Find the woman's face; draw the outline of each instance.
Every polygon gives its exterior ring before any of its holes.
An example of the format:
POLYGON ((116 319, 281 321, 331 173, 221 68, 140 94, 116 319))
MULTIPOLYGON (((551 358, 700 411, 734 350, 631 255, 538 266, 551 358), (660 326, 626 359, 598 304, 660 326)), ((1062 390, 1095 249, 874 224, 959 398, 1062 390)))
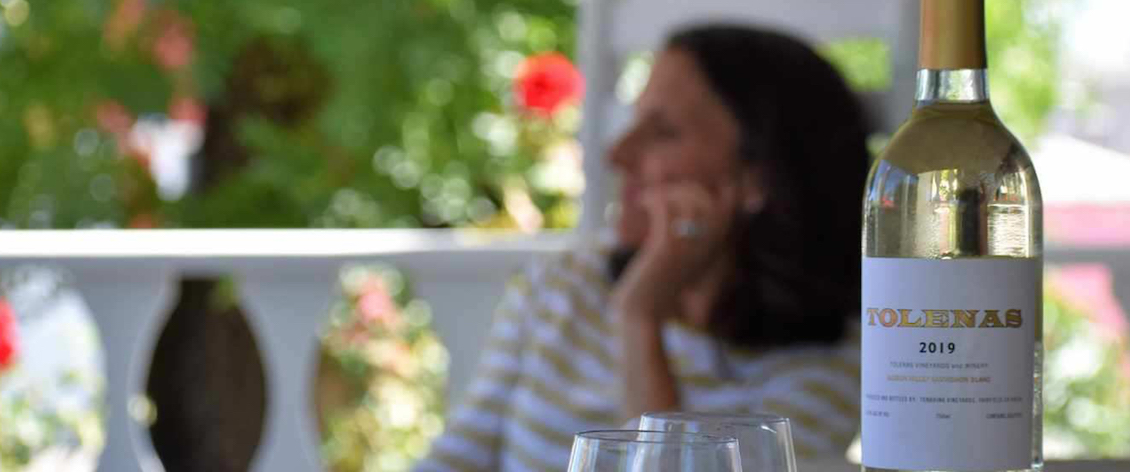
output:
POLYGON ((690 52, 670 48, 660 54, 655 63, 648 83, 636 105, 636 119, 631 129, 614 145, 607 158, 622 179, 619 200, 620 211, 616 227, 619 243, 628 247, 640 247, 648 236, 648 216, 641 204, 641 195, 654 186, 680 182, 699 184, 709 191, 719 188, 721 183, 738 178, 740 166, 738 155, 739 129, 735 117, 712 89, 690 52))

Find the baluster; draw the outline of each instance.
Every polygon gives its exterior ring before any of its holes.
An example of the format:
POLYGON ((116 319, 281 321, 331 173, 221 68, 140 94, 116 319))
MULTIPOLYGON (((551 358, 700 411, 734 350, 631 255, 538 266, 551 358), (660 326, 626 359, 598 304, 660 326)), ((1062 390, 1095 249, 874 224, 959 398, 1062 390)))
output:
POLYGON ((81 269, 73 270, 76 289, 81 293, 98 328, 105 355, 106 381, 106 445, 99 459, 98 470, 105 472, 150 472, 163 470, 153 449, 146 428, 129 416, 129 402, 143 391, 143 383, 160 328, 162 315, 166 315, 176 295, 175 281, 166 267, 154 264, 144 265, 136 263, 103 259, 94 264, 87 261, 81 269))
POLYGON ((239 288, 241 301, 263 354, 267 383, 267 406, 265 436, 252 463, 252 471, 319 471, 323 469, 319 453, 320 437, 314 415, 312 398, 313 380, 316 373, 320 333, 328 317, 330 304, 336 292, 337 264, 301 262, 292 260, 280 262, 268 270, 248 270, 241 273, 239 288))

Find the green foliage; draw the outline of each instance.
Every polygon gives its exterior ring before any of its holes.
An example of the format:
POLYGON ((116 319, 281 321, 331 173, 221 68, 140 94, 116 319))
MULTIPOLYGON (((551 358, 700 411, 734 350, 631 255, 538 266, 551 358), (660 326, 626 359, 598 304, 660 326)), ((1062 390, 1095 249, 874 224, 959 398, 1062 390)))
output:
POLYGON ((67 277, 60 272, 32 265, 0 269, 0 303, 15 316, 18 326, 14 332, 6 330, 5 336, 15 335, 17 346, 15 364, 0 366, 0 471, 19 471, 45 453, 83 458, 94 457, 104 444, 104 414, 102 408, 106 378, 97 370, 98 343, 96 327, 89 320, 57 319, 48 321, 42 318, 46 306, 58 306, 55 302, 75 295, 67 277), (43 359, 45 350, 42 344, 28 345, 32 338, 51 342, 46 350, 70 355, 62 359, 43 359))
POLYGON ((1015 0, 1006 2, 992 1, 986 2, 986 28, 990 83, 994 106, 1001 118, 1022 141, 1032 140, 1043 132, 1046 120, 1058 100, 1059 69, 1058 58, 1059 26, 1054 16, 1040 14, 1060 0, 1015 0))
POLYGON ((1045 380, 1045 446, 1047 454, 1058 457, 1125 457, 1130 454, 1130 352, 1125 337, 1121 339, 1064 300, 1054 290, 1049 290, 1044 302, 1045 380))
POLYGON ((861 91, 870 91, 883 90, 889 88, 891 83, 891 69, 890 46, 882 40, 870 38, 857 38, 831 42, 823 45, 818 52, 835 66, 854 90, 861 91))
POLYGON ((136 51, 124 50, 112 55, 101 47, 101 28, 98 19, 106 14, 105 6, 100 2, 36 2, 28 8, 26 2, 12 1, 3 8, 6 13, 20 4, 29 9, 26 20, 16 26, 9 21, 0 40, 0 63, 4 64, 4 73, 0 75, 0 115, 7 118, 0 121, 0 219, 25 227, 78 226, 84 221, 123 217, 122 207, 113 203, 104 190, 88 191, 91 186, 105 186, 105 179, 122 171, 113 158, 114 148, 91 129, 92 108, 96 99, 122 91, 136 90, 136 94, 128 94, 128 102, 141 108, 160 105, 159 96, 168 94, 168 85, 136 51))
MULTIPOLYGON (((75 450, 80 449, 88 453, 100 450, 104 442, 102 426, 103 416, 101 410, 95 409, 61 405, 52 403, 39 386, 31 386, 20 390, 0 395, 0 424, 4 425, 0 430, 0 470, 22 470, 41 452, 56 448, 75 450)), ((51 389, 74 388, 102 392, 101 380, 79 372, 69 372, 54 385, 47 386, 51 389)), ((18 370, 14 372, 0 372, 0 382, 8 375, 14 376, 18 374, 18 370)))
MULTIPOLYGON (((190 0, 148 1, 0 1, 0 14, 26 7, 26 19, 0 26, 0 117, 0 169, 0 226, 47 228, 157 226, 204 228, 237 227, 327 227, 514 226, 520 223, 511 201, 528 202, 546 227, 568 227, 576 220, 577 188, 559 184, 547 155, 570 144, 578 121, 575 107, 547 119, 523 113, 512 99, 512 76, 524 57, 546 51, 574 52, 574 4, 568 0, 392 0, 371 2, 272 0, 230 2, 190 0), (144 159, 105 112, 120 103, 126 116, 165 118, 184 97, 207 107, 207 135, 196 161, 211 177, 205 184, 180 198, 161 199, 144 159), (155 51, 177 21, 187 24, 192 60, 184 67, 169 67, 155 51), (144 6, 132 23, 128 6, 144 6)), ((402 470, 423 453, 432 437, 441 432, 446 352, 428 326, 428 308, 395 287, 396 272, 387 268, 362 268, 345 273, 383 279, 395 298, 397 322, 359 320, 362 295, 348 281, 325 338, 318 398, 325 461, 335 470, 402 470)), ((68 440, 52 435, 28 439, 13 423, 42 429, 59 423, 50 407, 17 398, 0 406, 2 457, 25 462, 43 448, 68 440)))
MULTIPOLYGON (((986 30, 990 80, 994 105, 1001 118, 1018 137, 1026 141, 1037 137, 1043 132, 1047 118, 1057 104, 1059 79, 1058 46, 1060 31, 1058 18, 1049 11, 1064 0, 1015 0, 999 2, 992 1, 986 2, 986 30)), ((889 87, 891 78, 890 47, 880 40, 868 38, 852 38, 824 44, 820 49, 821 54, 836 66, 854 90, 865 91, 882 90, 889 87)))
MULTIPOLYGON (((19 227, 127 226, 138 216, 151 216, 163 227, 388 227, 510 225, 503 193, 517 187, 546 214, 567 214, 577 196, 524 184, 549 143, 512 138, 548 123, 559 140, 568 136, 574 128, 520 113, 510 98, 512 74, 524 56, 552 49, 571 54, 574 48, 573 3, 561 0, 393 0, 376 2, 269 0, 230 2, 186 0, 152 3, 136 25, 112 40, 108 30, 121 14, 114 2, 63 1, 31 2, 26 22, 9 27, 0 43, 0 113, 19 119, 0 121, 0 219, 19 227), (114 136, 97 126, 94 113, 99 103, 118 102, 137 115, 166 113, 175 97, 196 97, 208 107, 211 125, 201 162, 220 176, 182 199, 161 201, 119 149, 114 136), (193 56, 186 70, 164 68, 154 51, 172 16, 189 22, 193 56), (474 126, 486 116, 503 117, 511 129, 493 130, 474 126), (87 140, 78 147, 80 132, 87 140)), ((573 221, 548 219, 550 225, 569 226, 573 221)))

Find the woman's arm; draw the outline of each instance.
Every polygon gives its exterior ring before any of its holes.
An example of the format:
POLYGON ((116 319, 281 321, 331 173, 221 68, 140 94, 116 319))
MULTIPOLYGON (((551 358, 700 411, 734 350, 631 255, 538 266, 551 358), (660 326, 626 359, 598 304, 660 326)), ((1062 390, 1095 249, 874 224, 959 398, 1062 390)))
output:
POLYGON ((709 301, 727 275, 730 262, 724 249, 728 236, 736 195, 734 184, 723 184, 716 196, 700 186, 689 183, 675 183, 654 189, 642 198, 650 219, 647 239, 614 287, 611 306, 617 325, 622 358, 620 364, 624 413, 630 418, 647 411, 675 410, 680 408, 678 389, 663 343, 662 328, 665 321, 678 317, 695 324, 708 320, 709 301), (699 234, 688 235, 674 234, 676 221, 697 226, 699 234))
POLYGON ((645 309, 631 309, 632 311, 618 313, 620 347, 623 359, 619 366, 623 392, 623 412, 626 418, 635 418, 645 412, 654 411, 677 410, 680 404, 676 379, 672 374, 662 337, 662 317, 645 309))

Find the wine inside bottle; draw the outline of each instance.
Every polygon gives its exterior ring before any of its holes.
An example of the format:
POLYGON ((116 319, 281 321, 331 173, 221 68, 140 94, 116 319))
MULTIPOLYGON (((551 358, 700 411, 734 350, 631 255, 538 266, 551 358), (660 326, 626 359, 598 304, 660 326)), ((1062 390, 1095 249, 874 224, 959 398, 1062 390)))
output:
POLYGON ((996 116, 989 100, 986 67, 983 0, 923 0, 916 107, 871 169, 864 199, 862 322, 862 459, 864 472, 907 471, 968 472, 1037 471, 1042 470, 1042 203, 1036 175, 1027 152, 996 116))

